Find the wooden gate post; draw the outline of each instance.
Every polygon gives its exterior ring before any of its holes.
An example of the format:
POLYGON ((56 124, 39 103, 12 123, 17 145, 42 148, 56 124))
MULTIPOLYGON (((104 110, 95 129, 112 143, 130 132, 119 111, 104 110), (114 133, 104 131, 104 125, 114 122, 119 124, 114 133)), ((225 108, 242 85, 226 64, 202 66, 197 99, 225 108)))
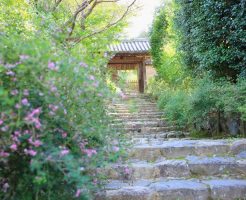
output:
POLYGON ((138 74, 139 90, 140 93, 144 93, 146 82, 146 68, 144 62, 140 62, 139 65, 138 74))

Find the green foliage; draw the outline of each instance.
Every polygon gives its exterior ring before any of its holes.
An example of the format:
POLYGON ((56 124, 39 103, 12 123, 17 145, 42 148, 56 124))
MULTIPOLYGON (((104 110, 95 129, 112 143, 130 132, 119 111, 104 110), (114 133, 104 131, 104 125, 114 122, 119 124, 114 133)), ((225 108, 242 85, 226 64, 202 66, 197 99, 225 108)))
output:
MULTIPOLYGON (((246 103, 245 92, 245 60, 246 56, 245 51, 245 20, 245 5, 244 1, 213 1, 208 0, 198 1, 177 0, 171 1, 160 8, 155 18, 150 34, 152 42, 151 43, 153 60, 159 76, 148 85, 148 92, 158 99, 158 106, 165 111, 165 116, 171 122, 181 127, 186 127, 200 135, 199 132, 205 133, 226 127, 229 120, 245 120, 245 107, 246 103), (161 22, 165 24, 161 26, 161 22)), ((229 131, 224 128, 224 131, 229 131)))
POLYGON ((163 45, 165 42, 166 30, 168 25, 167 22, 166 17, 166 13, 164 9, 159 9, 156 14, 155 20, 154 20, 153 24, 153 28, 151 29, 150 36, 151 52, 153 59, 153 64, 156 69, 158 69, 162 62, 161 58, 163 54, 162 53, 162 49, 163 45))
MULTIPOLYGON (((109 97, 110 93, 106 84, 106 78, 104 74, 106 59, 99 52, 106 49, 108 43, 106 40, 98 41, 93 39, 103 37, 111 37, 113 33, 109 31, 89 39, 83 43, 73 47, 66 42, 64 33, 60 31, 62 22, 68 17, 69 7, 62 6, 52 14, 44 9, 40 0, 38 4, 22 0, 5 0, 0 2, 0 131, 0 199, 17 200, 29 200, 37 199, 41 200, 74 199, 92 199, 93 194, 101 186, 103 175, 96 172, 98 168, 116 160, 119 156, 119 140, 113 136, 113 132, 108 126, 109 120, 106 115, 105 100, 109 97)), ((106 22, 97 20, 98 25, 106 22)), ((114 29, 114 31, 120 30, 121 25, 114 29)))
POLYGON ((245 27, 246 23, 245 4, 244 0, 233 1, 215 0, 190 1, 184 0, 177 0, 177 2, 179 9, 176 14, 176 22, 182 34, 181 44, 181 48, 184 54, 184 59, 187 67, 191 69, 197 75, 204 71, 210 71, 214 76, 221 77, 227 76, 231 78, 235 81, 238 76, 245 76, 245 61, 246 53, 245 49, 246 37, 245 27))

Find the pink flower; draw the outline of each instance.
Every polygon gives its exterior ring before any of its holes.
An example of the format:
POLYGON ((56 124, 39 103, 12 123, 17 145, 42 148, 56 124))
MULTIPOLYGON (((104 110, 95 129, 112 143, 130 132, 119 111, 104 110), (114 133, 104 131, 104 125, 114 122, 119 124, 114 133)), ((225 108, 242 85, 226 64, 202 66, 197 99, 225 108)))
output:
POLYGON ((93 184, 96 185, 98 184, 98 180, 97 179, 93 179, 93 184))
POLYGON ((5 183, 3 186, 3 192, 6 193, 9 188, 10 187, 8 183, 5 183))
POLYGON ((86 63, 82 62, 81 62, 78 64, 82 67, 87 68, 88 66, 86 63))
POLYGON ((20 56, 20 60, 25 60, 29 58, 29 56, 27 55, 20 55, 19 58, 20 56))
POLYGON ((34 156, 38 153, 37 152, 31 149, 27 150, 28 149, 24 149, 24 151, 26 155, 34 156))
POLYGON ((21 106, 18 102, 15 106, 16 109, 20 109, 21 107, 21 106))
POLYGON ((29 138, 28 141, 29 143, 36 147, 38 147, 42 145, 42 142, 39 140, 37 140, 33 141, 32 138, 29 138))
POLYGON ((6 75, 11 76, 15 76, 15 73, 12 71, 8 71, 7 70, 6 75))
POLYGON ((25 89, 23 92, 24 96, 28 96, 29 94, 29 90, 25 89))
POLYGON ((56 105, 49 104, 48 108, 49 107, 53 112, 56 112, 57 111, 59 107, 56 105))
POLYGON ((67 137, 67 133, 65 132, 63 132, 62 135, 63 138, 66 138, 67 137))
POLYGON ((11 95, 16 96, 18 94, 18 90, 16 89, 15 89, 11 91, 11 95))
POLYGON ((131 170, 127 167, 125 167, 124 172, 126 175, 127 175, 131 174, 131 170))
POLYGON ((19 137, 21 134, 21 132, 19 131, 15 131, 14 134, 15 136, 19 137))
POLYGON ((57 71, 59 70, 58 66, 55 66, 57 65, 53 62, 48 61, 50 62, 48 62, 48 67, 50 70, 57 71))
POLYGON ((90 75, 89 78, 89 80, 93 80, 94 82, 95 78, 93 75, 90 75))
POLYGON ((86 154, 87 154, 88 157, 92 157, 95 153, 95 156, 97 154, 96 150, 92 149, 86 149, 82 151, 86 154))
POLYGON ((37 129, 40 129, 41 128, 41 124, 39 119, 38 116, 41 112, 41 108, 37 108, 37 109, 32 110, 31 114, 30 112, 25 118, 25 121, 29 123, 33 123, 37 129))
POLYGON ((29 104, 28 99, 25 98, 21 100, 21 101, 24 106, 28 106, 29 104))
POLYGON ((0 157, 1 157, 5 158, 9 156, 9 153, 2 151, 0 153, 0 157))
POLYGON ((77 189, 75 196, 75 197, 79 198, 77 197, 80 197, 82 191, 80 190, 82 189, 77 189))
POLYGON ((53 85, 50 87, 50 91, 53 92, 57 92, 57 87, 53 85))
POLYGON ((0 129, 4 132, 8 131, 9 127, 10 126, 5 126, 0 129))
POLYGON ((41 146, 42 144, 43 143, 39 140, 35 140, 33 143, 34 146, 37 147, 41 146))
POLYGON ((10 148, 12 151, 16 151, 17 149, 17 145, 15 143, 11 145, 10 148))
POLYGON ((4 122, 1 118, 0 120, 0 124, 1 126, 4 122))
POLYGON ((64 149, 62 150, 61 150, 60 154, 61 156, 65 156, 65 155, 69 154, 69 150, 68 149, 64 149))
POLYGON ((115 152, 117 152, 121 149, 117 146, 113 146, 113 151, 115 152))
POLYGON ((98 82, 94 82, 92 85, 95 87, 98 87, 99 85, 99 83, 98 82))

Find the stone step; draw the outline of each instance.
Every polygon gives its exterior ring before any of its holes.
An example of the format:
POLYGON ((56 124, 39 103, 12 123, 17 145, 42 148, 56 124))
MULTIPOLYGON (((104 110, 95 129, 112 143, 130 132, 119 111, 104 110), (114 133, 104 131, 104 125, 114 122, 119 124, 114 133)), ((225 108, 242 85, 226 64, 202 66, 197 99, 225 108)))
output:
POLYGON ((161 127, 141 127, 137 128, 133 127, 129 128, 125 127, 121 128, 113 128, 117 131, 122 132, 127 134, 130 133, 138 133, 136 132, 141 133, 148 133, 150 132, 155 133, 167 131, 171 131, 174 130, 175 127, 171 126, 163 126, 161 127))
POLYGON ((154 106, 152 107, 157 107, 157 103, 145 102, 141 102, 140 106, 139 104, 132 103, 126 104, 128 103, 123 103, 119 104, 121 103, 111 104, 110 107, 119 108, 125 108, 130 106, 128 105, 132 105, 136 106, 134 105, 141 107, 139 106, 143 107, 147 107, 150 106, 150 107, 154 106))
POLYGON ((128 115, 118 116, 114 115, 116 116, 110 116, 117 120, 130 121, 146 121, 150 120, 148 121, 159 120, 163 120, 163 116, 162 118, 163 115, 147 115, 149 116, 145 115, 137 115, 133 114, 135 115, 128 115))
POLYGON ((142 122, 143 123, 148 122, 152 123, 154 122, 158 123, 160 122, 164 122, 167 120, 164 118, 162 119, 158 117, 154 118, 150 118, 152 119, 145 117, 147 118, 144 118, 140 119, 142 118, 137 118, 129 120, 128 119, 116 118, 112 120, 112 123, 125 123, 129 122, 136 123, 142 122))
POLYGON ((137 159, 142 160, 152 161, 162 157, 167 158, 174 158, 185 157, 189 155, 203 156, 222 155, 228 154, 230 150, 231 145, 229 140, 180 140, 174 139, 176 140, 166 141, 161 141, 155 144, 150 144, 137 145, 133 146, 133 147, 129 153, 130 156, 137 159))
POLYGON ((140 121, 136 122, 132 121, 128 121, 128 122, 121 123, 117 123, 111 124, 111 127, 116 127, 114 128, 125 126, 123 127, 130 128, 135 128, 150 127, 158 127, 167 126, 166 122, 162 121, 146 121, 144 122, 140 121))
POLYGON ((126 134, 128 135, 128 136, 133 138, 137 138, 142 139, 140 138, 156 139, 157 137, 164 138, 181 138, 188 137, 189 135, 189 133, 184 131, 165 131, 161 132, 161 131, 159 132, 134 132, 126 134))
POLYGON ((246 195, 246 180, 240 179, 218 179, 206 180, 192 179, 184 180, 180 179, 174 180, 160 180, 155 182, 151 182, 147 180, 141 180, 134 182, 130 183, 118 181, 111 181, 106 187, 105 191, 100 193, 96 198, 96 200, 161 200, 220 200, 234 200, 245 199, 246 195))
POLYGON ((112 113, 116 112, 119 113, 132 113, 130 114, 139 113, 158 113, 160 112, 159 109, 145 109, 137 108, 133 108, 131 109, 112 109, 112 113))
POLYGON ((110 112, 106 113, 110 116, 110 115, 115 116, 121 116, 119 117, 124 116, 122 117, 127 116, 147 116, 145 117, 154 116, 161 116, 165 113, 161 112, 155 112, 157 111, 149 112, 143 112, 145 111, 141 112, 142 111, 138 112, 132 112, 126 111, 128 112, 110 112))
POLYGON ((105 169, 106 175, 109 179, 127 180, 148 179, 152 179, 167 178, 176 177, 191 178, 195 176, 197 177, 212 176, 232 176, 240 178, 244 177, 246 178, 246 159, 237 159, 233 157, 215 157, 189 156, 181 159, 166 160, 158 161, 149 163, 144 161, 133 161, 126 165, 113 165, 105 169))

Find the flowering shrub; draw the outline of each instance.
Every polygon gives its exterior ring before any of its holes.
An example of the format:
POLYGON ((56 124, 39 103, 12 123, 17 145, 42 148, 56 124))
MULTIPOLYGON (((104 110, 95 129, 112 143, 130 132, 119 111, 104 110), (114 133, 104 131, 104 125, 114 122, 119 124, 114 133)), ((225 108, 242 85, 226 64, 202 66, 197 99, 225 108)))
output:
MULTIPOLYGON (((20 200, 47 199, 55 200, 80 199, 91 199, 93 194, 100 185, 102 176, 97 173, 97 168, 116 160, 121 151, 118 140, 113 140, 112 131, 108 126, 108 119, 106 115, 104 100, 108 95, 108 90, 101 72, 98 67, 92 67, 101 63, 97 60, 91 58, 84 53, 83 58, 87 56, 88 64, 82 61, 82 52, 80 46, 75 49, 68 49, 60 42, 59 34, 53 37, 53 30, 49 32, 46 26, 50 25, 48 20, 46 25, 42 20, 44 16, 37 16, 22 0, 18 0, 15 4, 22 7, 18 10, 8 6, 0 15, 1 20, 8 20, 8 26, 1 28, 0 39, 0 199, 16 199, 20 200)), ((14 1, 4 1, 4 5, 13 4, 14 1)))

